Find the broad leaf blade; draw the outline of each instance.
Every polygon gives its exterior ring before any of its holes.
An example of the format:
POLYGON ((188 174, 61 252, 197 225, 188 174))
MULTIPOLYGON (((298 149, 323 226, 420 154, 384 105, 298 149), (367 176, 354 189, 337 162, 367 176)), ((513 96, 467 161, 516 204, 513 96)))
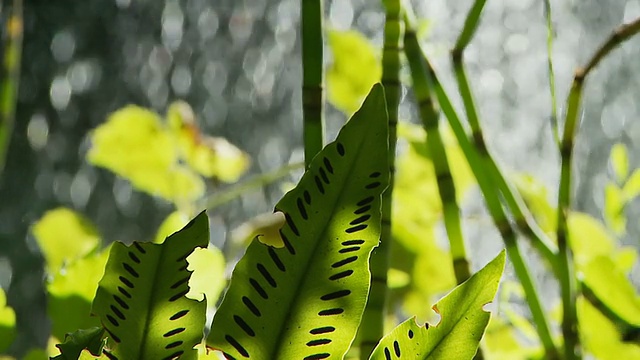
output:
POLYGON ((183 296, 189 291, 188 283, 190 276, 186 259, 196 247, 206 247, 209 240, 208 218, 204 212, 190 222, 180 231, 170 236, 163 244, 136 243, 128 247, 121 243, 114 243, 105 270, 105 274, 100 283, 93 305, 92 313, 98 315, 110 338, 109 353, 115 358, 124 359, 171 359, 179 355, 181 359, 195 359, 198 353, 192 348, 202 339, 205 315, 205 303, 189 299, 183 296))
POLYGON ((366 301, 369 283, 368 259, 380 236, 380 195, 388 183, 386 108, 382 85, 374 86, 361 108, 342 129, 336 141, 328 145, 317 155, 297 186, 283 197, 275 209, 286 214, 286 223, 280 231, 284 242, 284 248, 276 248, 254 241, 234 270, 230 287, 214 319, 212 330, 207 340, 208 346, 221 350, 230 358, 275 359, 307 359, 342 358, 354 338, 366 301))
POLYGON ((446 296, 434 306, 434 310, 441 315, 441 320, 438 325, 431 327, 427 326, 421 327, 415 322, 415 318, 409 319, 397 327, 382 339, 371 355, 371 360, 410 359, 472 359, 476 352, 481 338, 490 318, 490 314, 482 309, 484 305, 492 301, 495 296, 505 263, 505 252, 503 251, 481 270, 446 296))

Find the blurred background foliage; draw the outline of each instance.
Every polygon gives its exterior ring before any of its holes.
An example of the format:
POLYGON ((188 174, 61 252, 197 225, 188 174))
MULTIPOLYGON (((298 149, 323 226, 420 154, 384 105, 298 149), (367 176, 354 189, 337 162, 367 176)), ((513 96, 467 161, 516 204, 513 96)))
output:
MULTIPOLYGON (((102 247, 117 239, 129 243, 135 240, 159 241, 240 180, 302 161, 299 14, 299 1, 122 0, 34 1, 24 3, 24 40, 15 126, 0 184, 0 288, 0 352, 9 345, 4 339, 15 338, 9 351, 16 355, 48 344, 50 333, 60 339, 65 332, 89 325, 87 317, 56 319, 57 309, 71 305, 87 308, 107 253, 102 247), (216 166, 211 151, 233 158, 233 166, 216 166)), ((576 144, 575 199, 570 225, 578 268, 593 275, 593 289, 606 289, 607 282, 621 284, 613 299, 624 299, 618 310, 640 324, 640 308, 636 290, 640 282, 636 257, 640 228, 635 220, 640 214, 636 198, 640 189, 637 151, 640 81, 640 39, 634 39, 613 54, 590 76, 585 95, 583 125, 576 144), (596 275, 605 268, 613 272, 607 279, 596 275)), ((466 53, 466 62, 490 147, 519 187, 544 230, 553 233, 559 161, 549 125, 550 104, 546 63, 546 31, 541 2, 530 0, 488 1, 477 35, 466 53)), ((400 109, 401 127, 396 191, 392 283, 398 314, 416 314, 421 321, 434 318, 429 305, 454 285, 432 166, 413 104, 405 89, 400 109)), ((331 139, 380 74, 380 53, 384 16, 379 1, 326 1, 328 68, 327 138, 331 139)), ((553 52, 558 98, 564 100, 575 67, 583 62, 616 25, 640 16, 640 0, 606 1, 553 2, 555 35, 553 52)), ((463 213, 465 233, 475 271, 503 246, 483 206, 481 196, 456 144, 444 131, 463 213)), ((496 358, 513 359, 537 352, 536 335, 523 313, 527 305, 509 267, 497 304, 502 317, 492 320, 485 343, 496 358)), ((281 181, 250 188, 239 196, 211 209, 211 243, 233 259, 237 246, 226 240, 241 223, 254 216, 268 211, 300 173, 300 168, 281 181)), ((447 55, 472 1, 437 1, 413 3, 422 20, 420 34, 446 88, 454 87, 447 55)), ((580 305, 580 314, 594 324, 584 330, 587 347, 603 359, 612 354, 638 354, 638 348, 621 342, 618 328, 586 302, 580 305)), ((557 287, 550 274, 540 266, 532 268, 540 283, 547 310, 558 315, 557 287)), ((3 25, 9 16, 2 11, 3 25)))

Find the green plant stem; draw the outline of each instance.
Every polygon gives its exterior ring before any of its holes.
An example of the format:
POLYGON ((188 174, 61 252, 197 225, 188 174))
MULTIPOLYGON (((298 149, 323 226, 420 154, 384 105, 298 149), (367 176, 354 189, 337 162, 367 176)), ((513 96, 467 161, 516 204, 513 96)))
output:
POLYGON ((469 263, 467 257, 460 222, 460 210, 457 203, 455 185, 451 173, 444 145, 439 132, 439 110, 431 95, 431 89, 426 76, 422 56, 416 44, 418 43, 417 36, 414 28, 407 24, 407 29, 405 33, 405 51, 409 64, 413 85, 414 92, 418 105, 423 125, 427 133, 427 144, 435 170, 438 188, 442 203, 445 227, 449 238, 455 276, 458 285, 470 277, 469 263))
POLYGON ((302 88, 303 114, 303 131, 305 164, 307 168, 312 159, 323 148, 324 140, 324 113, 323 60, 323 11, 322 0, 301 0, 302 48, 303 81, 302 88))
POLYGON ((12 131, 15 120, 15 114, 19 82, 21 57, 23 34, 23 19, 22 0, 14 0, 12 6, 10 15, 7 20, 6 25, 7 40, 4 50, 4 57, 2 60, 2 80, 0 84, 0 177, 3 171, 12 131))
POLYGON ((250 190, 267 185, 287 175, 292 171, 304 168, 304 163, 300 162, 286 165, 271 172, 258 175, 246 181, 235 184, 222 192, 213 194, 203 199, 197 208, 201 209, 203 208, 211 210, 228 202, 240 196, 250 190))
POLYGON ((392 238, 391 232, 392 216, 392 201, 395 173, 395 158, 397 138, 398 107, 400 102, 401 83, 399 76, 401 65, 401 53, 403 46, 404 23, 401 18, 401 5, 400 0, 382 0, 386 12, 382 64, 382 83, 384 87, 388 114, 389 136, 389 147, 388 158, 390 169, 390 175, 389 186, 382 195, 381 216, 381 240, 379 245, 373 252, 370 260, 371 280, 370 295, 363 316, 357 339, 360 346, 360 359, 368 359, 375 346, 384 335, 384 323, 387 310, 388 287, 387 282, 387 275, 389 264, 389 255, 392 238))
MULTIPOLYGON (((532 279, 524 262, 517 246, 515 233, 510 224, 500 201, 499 194, 492 180, 492 175, 484 166, 483 162, 467 136, 464 128, 458 116, 427 58, 422 51, 415 35, 414 19, 407 6, 405 13, 405 19, 407 23, 407 28, 405 36, 405 46, 408 55, 410 51, 418 52, 426 64, 428 73, 428 79, 442 107, 443 112, 446 116, 464 154, 483 194, 490 214, 505 243, 516 273, 522 284, 538 333, 550 359, 558 358, 552 339, 549 324, 532 279)), ((424 72, 422 76, 427 77, 424 72)))
POLYGON ((578 116, 584 83, 587 76, 613 49, 633 36, 640 32, 640 17, 632 22, 618 27, 604 44, 598 49, 585 66, 576 70, 571 88, 567 100, 567 110, 560 149, 561 159, 561 173, 558 198, 557 225, 557 238, 559 253, 559 262, 561 293, 563 309, 562 331, 565 343, 565 357, 569 360, 582 358, 579 335, 576 301, 579 290, 579 285, 574 275, 574 268, 572 251, 568 243, 567 215, 570 210, 571 198, 571 170, 573 150, 573 145, 578 126, 578 116))
POLYGON ((555 77, 553 63, 553 39, 554 35, 550 0, 543 0, 544 6, 544 11, 546 20, 547 32, 547 53, 548 71, 551 105, 551 110, 550 119, 552 131, 555 143, 559 145, 560 143, 557 112, 557 99, 555 89, 555 77))

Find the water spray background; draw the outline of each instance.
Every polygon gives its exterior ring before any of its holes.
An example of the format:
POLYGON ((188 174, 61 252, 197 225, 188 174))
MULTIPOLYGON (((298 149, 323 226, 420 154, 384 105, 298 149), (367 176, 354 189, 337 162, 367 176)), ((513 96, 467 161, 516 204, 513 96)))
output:
MULTIPOLYGON (((46 342, 45 299, 40 285, 43 277, 41 258, 27 228, 47 210, 64 204, 89 216, 106 240, 147 240, 171 209, 167 204, 137 192, 109 172, 89 166, 84 159, 89 146, 87 132, 102 122, 109 113, 131 102, 163 112, 169 102, 180 97, 192 105, 207 133, 224 137, 251 154, 254 161, 251 173, 268 171, 301 157, 301 74, 299 26, 299 1, 165 0, 66 1, 34 2, 25 5, 25 40, 17 122, 0 194, 0 284, 5 290, 11 285, 8 299, 19 315, 20 335, 13 349, 19 351, 46 342)), ((467 53, 466 62, 490 148, 507 170, 530 172, 551 188, 551 199, 555 199, 560 162, 552 141, 549 123, 550 106, 546 58, 546 31, 541 2, 530 0, 488 1, 478 33, 467 53)), ((604 184, 612 177, 607 160, 611 144, 621 141, 629 146, 632 169, 640 164, 634 142, 640 138, 639 106, 640 88, 640 37, 613 53, 588 79, 584 100, 583 124, 575 146, 574 207, 601 218, 604 184)), ((561 115, 574 69, 585 62, 616 25, 640 16, 640 0, 586 1, 553 2, 556 35, 553 53, 561 115)), ((432 20, 428 48, 448 89, 455 94, 447 53, 458 34, 471 1, 434 1, 415 3, 417 13, 432 20)), ((384 17, 378 1, 326 1, 327 23, 337 29, 357 28, 380 46, 384 17)), ((244 219, 270 209, 283 193, 277 183, 251 193, 210 213, 213 239, 221 239, 244 219)), ((472 241, 472 253, 481 252, 473 268, 479 268, 501 245, 477 193, 464 206, 466 234, 472 241)), ((332 139, 345 119, 337 111, 329 109, 327 138, 332 139)), ((630 220, 624 243, 637 244, 639 225, 630 220)), ((401 109, 401 118, 416 121, 416 109, 405 99, 401 109)), ((640 216, 640 207, 633 203, 627 213, 632 220, 640 216)))

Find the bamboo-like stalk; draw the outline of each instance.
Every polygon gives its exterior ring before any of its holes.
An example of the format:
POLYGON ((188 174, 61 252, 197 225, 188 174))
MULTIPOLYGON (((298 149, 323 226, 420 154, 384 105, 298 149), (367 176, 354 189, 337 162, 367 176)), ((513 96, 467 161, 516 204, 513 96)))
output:
POLYGON ((557 100, 555 88, 555 76, 553 64, 553 39, 554 35, 552 19, 552 14, 550 0, 543 0, 544 6, 544 12, 547 29, 547 52, 548 74, 549 85, 550 91, 551 107, 550 122, 555 143, 559 145, 560 143, 557 112, 557 100))
POLYGON ((424 59, 427 69, 427 74, 422 75, 427 77, 435 93, 464 154, 483 194, 490 214, 505 243, 516 273, 521 282, 526 295, 536 328, 547 353, 547 358, 554 359, 558 358, 552 339, 549 324, 536 289, 516 242, 516 235, 507 218, 499 198, 499 194, 494 184, 490 171, 485 168, 481 157, 472 144, 452 104, 440 83, 428 59, 424 54, 415 36, 410 36, 410 32, 415 34, 412 15, 408 6, 404 15, 407 22, 407 28, 405 38, 405 46, 408 53, 411 48, 416 49, 424 59))
POLYGON ((560 179, 557 212, 557 238, 559 253, 559 279, 561 287, 561 293, 563 310, 562 331, 565 343, 565 358, 569 360, 582 358, 579 335, 576 302, 579 291, 579 285, 574 275, 573 255, 568 242, 567 218, 571 202, 571 170, 573 150, 573 145, 578 126, 578 116, 584 83, 587 76, 613 49, 633 36, 640 32, 640 17, 632 22, 618 27, 589 60, 585 66, 576 70, 573 81, 567 100, 567 110, 560 148, 561 160, 561 174, 560 179))
POLYGON ((360 347, 360 359, 366 360, 384 334, 384 322, 387 311, 387 300, 388 296, 387 275, 389 264, 389 251, 392 239, 391 233, 392 213, 392 198, 395 174, 395 156, 397 139, 396 137, 401 87, 399 75, 401 64, 401 52, 403 48, 403 42, 404 24, 401 18, 402 9, 400 0, 383 0, 386 14, 384 32, 384 40, 382 62, 382 83, 384 87, 388 114, 389 136, 389 146, 388 159, 390 170, 390 182, 382 197, 381 238, 380 244, 373 252, 370 259, 371 279, 370 293, 359 330, 357 340, 360 347))
POLYGON ((15 120, 15 115, 19 81, 22 46, 23 34, 23 11, 22 0, 14 0, 12 6, 11 11, 6 23, 6 32, 8 37, 4 50, 4 57, 2 60, 2 67, 1 71, 4 73, 0 85, 0 177, 3 171, 12 131, 15 120))
POLYGON ((303 115, 303 133, 305 164, 307 168, 313 157, 322 149, 324 142, 324 95, 323 76, 324 64, 323 35, 323 11, 322 0, 301 0, 301 21, 303 78, 302 89, 303 115))
POLYGON ((427 145, 431 154, 437 180, 437 184, 443 208, 444 222, 450 245, 454 271, 457 283, 461 283, 470 277, 470 271, 461 227, 460 212, 456 197, 456 191, 443 142, 439 132, 439 109, 431 94, 431 88, 425 73, 425 67, 419 47, 415 29, 406 24, 405 41, 405 51, 408 61, 412 79, 414 92, 423 124, 427 134, 427 145))

